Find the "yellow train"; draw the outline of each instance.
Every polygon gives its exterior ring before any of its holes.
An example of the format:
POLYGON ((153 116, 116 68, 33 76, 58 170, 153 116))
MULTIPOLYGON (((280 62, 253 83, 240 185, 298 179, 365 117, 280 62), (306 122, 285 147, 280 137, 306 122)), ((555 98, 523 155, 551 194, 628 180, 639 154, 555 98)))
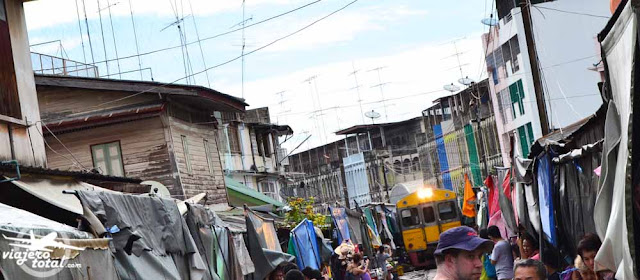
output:
POLYGON ((458 206, 455 193, 447 190, 424 187, 398 201, 396 205, 398 220, 402 234, 404 245, 413 266, 422 267, 433 265, 434 263, 433 253, 437 246, 440 234, 450 228, 461 226, 461 212, 458 206))

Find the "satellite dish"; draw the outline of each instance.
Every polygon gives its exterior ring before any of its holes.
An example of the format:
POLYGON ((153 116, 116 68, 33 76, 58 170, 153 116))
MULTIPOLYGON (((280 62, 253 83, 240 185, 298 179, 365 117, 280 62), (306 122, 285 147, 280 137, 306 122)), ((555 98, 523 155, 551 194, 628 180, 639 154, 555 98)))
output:
POLYGON ((369 111, 364 114, 366 117, 371 119, 373 124, 375 122, 373 121, 381 116, 381 115, 373 110, 369 111))
POLYGON ((467 76, 467 77, 459 79, 458 82, 463 85, 467 86, 471 85, 474 81, 467 76))
POLYGON ((459 90, 460 90, 460 88, 452 83, 450 84, 446 84, 448 85, 443 86, 444 89, 450 92, 455 92, 459 90))
POLYGON ((147 180, 149 181, 144 181, 139 184, 143 185, 147 185, 151 186, 149 193, 161 197, 167 198, 171 197, 171 195, 167 187, 160 183, 156 181, 147 180))
POLYGON ((481 21, 484 25, 491 26, 497 26, 498 24, 498 20, 493 18, 484 18, 486 19, 482 19, 481 21))
POLYGON ((365 116, 369 118, 374 119, 379 118, 381 115, 378 113, 372 110, 373 111, 369 111, 365 113, 365 116))

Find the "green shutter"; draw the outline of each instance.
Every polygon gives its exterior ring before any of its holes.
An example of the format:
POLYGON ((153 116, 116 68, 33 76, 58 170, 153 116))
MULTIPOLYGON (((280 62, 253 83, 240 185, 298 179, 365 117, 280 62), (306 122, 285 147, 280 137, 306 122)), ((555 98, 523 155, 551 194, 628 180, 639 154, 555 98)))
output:
POLYGON ((518 128, 518 135, 521 147, 521 149, 523 157, 528 157, 529 153, 529 144, 530 144, 527 139, 526 131, 525 130, 525 126, 522 126, 518 128))
POLYGON ((469 156, 470 167, 472 174, 472 179, 475 186, 482 185, 482 176, 480 170, 479 156, 477 147, 475 141, 474 129, 470 124, 466 124, 464 128, 468 150, 469 156))
POLYGON ((524 102, 523 102, 525 95, 523 84, 522 85, 522 80, 518 80, 517 85, 518 83, 519 95, 519 106, 521 114, 522 115, 524 115, 525 112, 524 107, 524 102))
POLYGON ((534 136, 531 123, 527 123, 526 126, 528 134, 529 140, 530 145, 532 143, 536 140, 534 136))

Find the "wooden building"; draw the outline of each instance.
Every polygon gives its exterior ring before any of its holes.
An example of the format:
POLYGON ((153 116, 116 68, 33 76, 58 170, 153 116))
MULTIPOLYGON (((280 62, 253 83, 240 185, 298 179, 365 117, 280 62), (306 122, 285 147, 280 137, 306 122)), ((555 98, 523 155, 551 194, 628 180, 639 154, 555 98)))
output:
POLYGON ((218 120, 214 117, 222 112, 238 113, 244 112, 246 103, 242 100, 205 87, 185 85, 168 85, 154 82, 117 80, 49 75, 35 75, 46 144, 50 147, 47 156, 49 166, 53 168, 76 170, 90 169, 106 175, 138 178, 157 181, 165 185, 173 196, 180 199, 207 192, 207 203, 227 203, 227 198, 218 142, 218 120), (70 165, 67 158, 73 155, 79 164, 70 165))

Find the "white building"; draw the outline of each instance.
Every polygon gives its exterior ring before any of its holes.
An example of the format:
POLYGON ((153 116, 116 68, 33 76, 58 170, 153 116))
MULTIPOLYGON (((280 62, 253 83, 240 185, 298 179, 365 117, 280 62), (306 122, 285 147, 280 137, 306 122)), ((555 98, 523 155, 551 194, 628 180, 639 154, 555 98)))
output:
MULTIPOLYGON (((602 30, 610 15, 609 1, 595 0, 568 0, 548 1, 534 0, 531 12, 535 39, 545 97, 546 107, 551 129, 562 128, 592 114, 603 104, 597 84, 601 81, 599 73, 589 70, 601 61, 595 45, 597 33, 602 30)), ((509 166, 509 137, 514 135, 517 154, 527 156, 531 143, 542 135, 525 35, 521 9, 518 5, 521 0, 496 0, 498 24, 482 36, 493 103, 495 112, 501 150, 504 164, 509 166)))
POLYGON ((223 113, 221 117, 223 125, 220 131, 220 152, 226 177, 241 183, 249 188, 260 192, 278 201, 283 202, 280 192, 281 188, 286 185, 284 174, 284 168, 282 164, 285 151, 279 145, 278 137, 294 134, 290 126, 270 124, 268 108, 264 107, 246 111, 245 115, 223 113))

